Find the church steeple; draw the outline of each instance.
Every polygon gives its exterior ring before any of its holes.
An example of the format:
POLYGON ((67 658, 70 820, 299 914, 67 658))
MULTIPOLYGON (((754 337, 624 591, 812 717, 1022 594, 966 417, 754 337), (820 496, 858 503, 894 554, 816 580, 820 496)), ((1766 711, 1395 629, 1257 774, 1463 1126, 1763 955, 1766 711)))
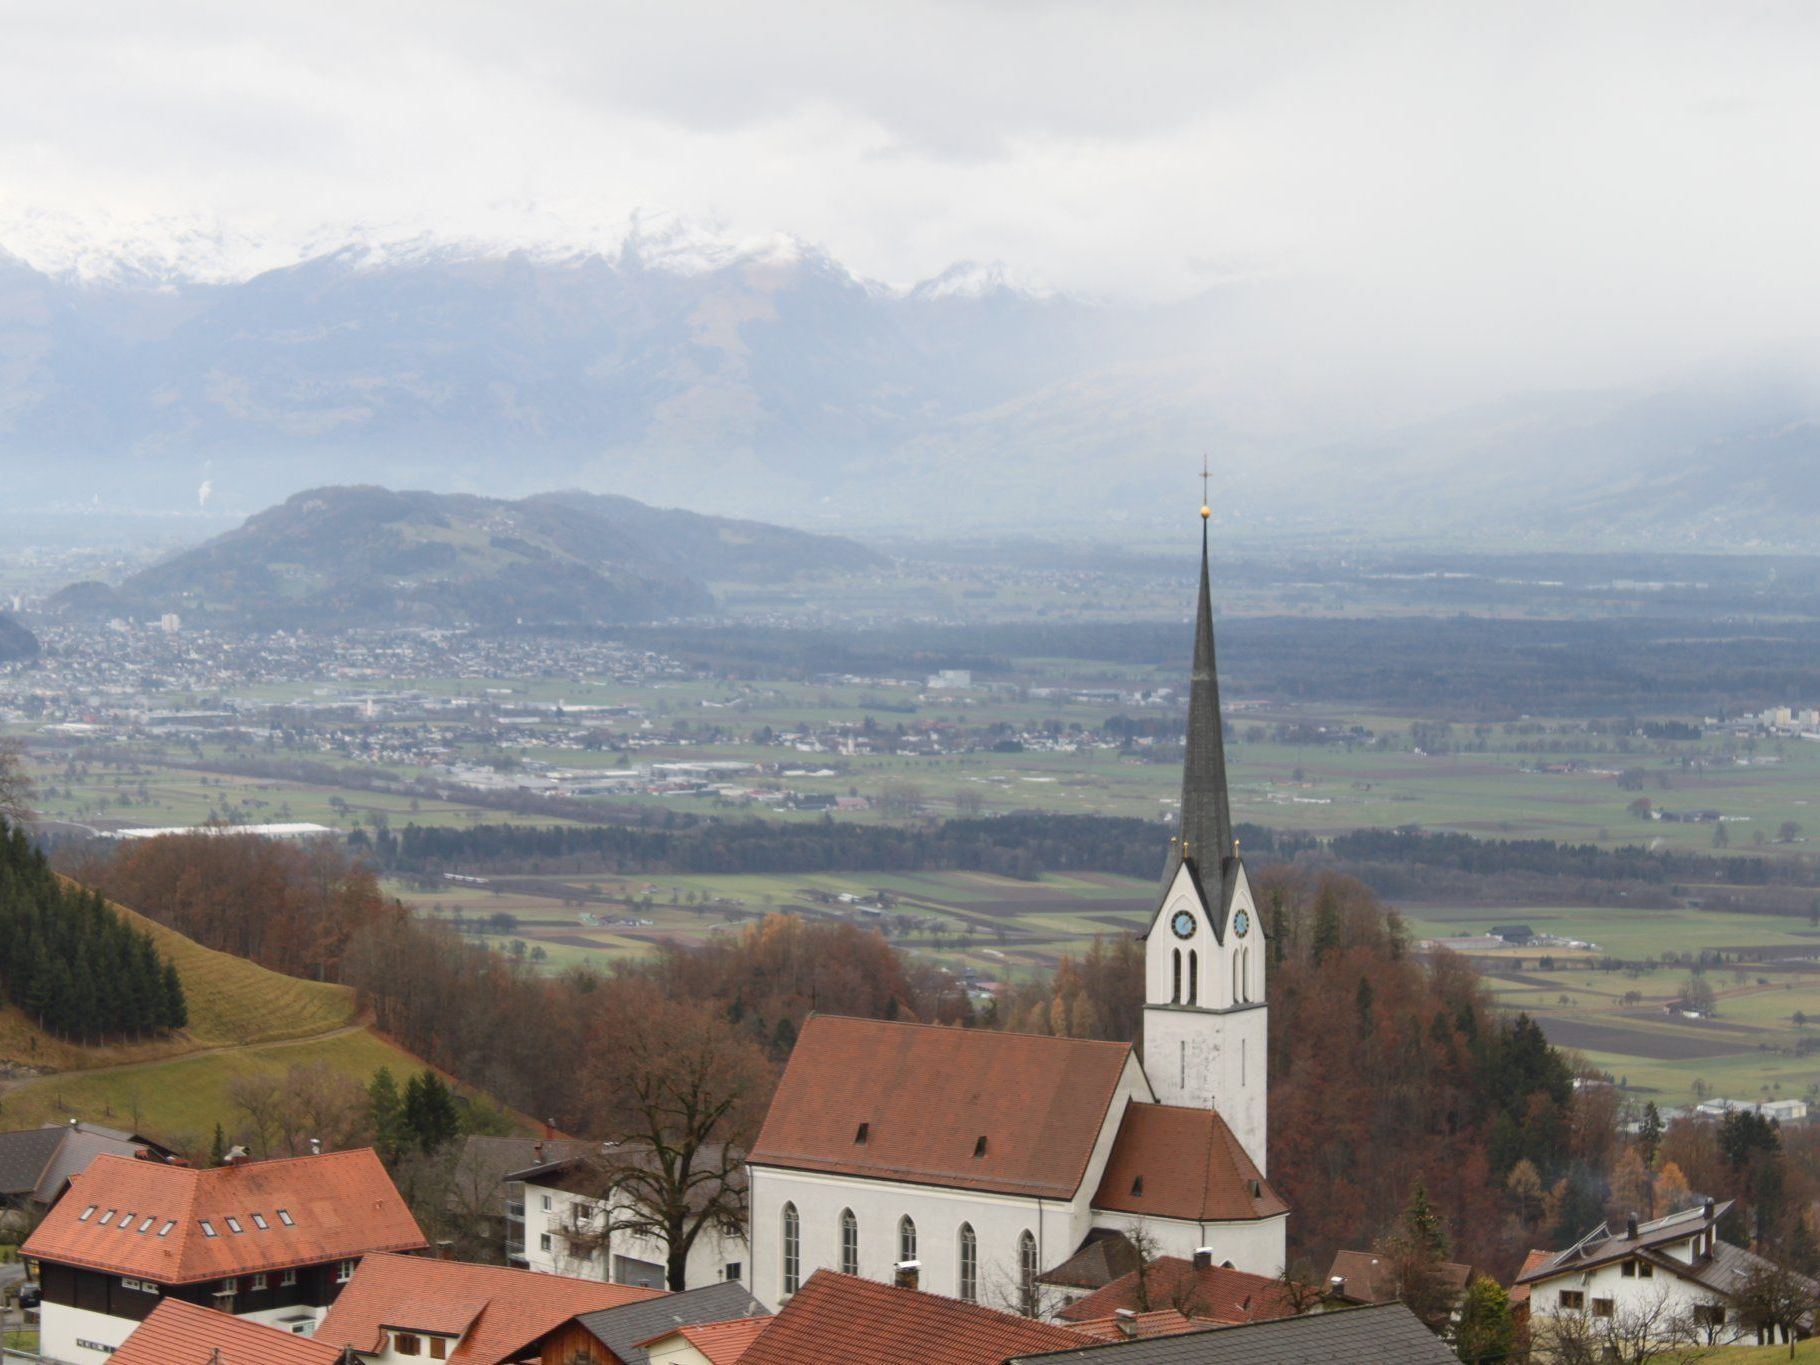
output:
POLYGON ((1178 838, 1172 843, 1162 879, 1165 894, 1182 862, 1184 850, 1198 871, 1217 887, 1225 858, 1234 856, 1234 838, 1229 804, 1212 621, 1208 544, 1209 505, 1202 504, 1203 535, 1194 650, 1186 734, 1186 745, 1178 838))

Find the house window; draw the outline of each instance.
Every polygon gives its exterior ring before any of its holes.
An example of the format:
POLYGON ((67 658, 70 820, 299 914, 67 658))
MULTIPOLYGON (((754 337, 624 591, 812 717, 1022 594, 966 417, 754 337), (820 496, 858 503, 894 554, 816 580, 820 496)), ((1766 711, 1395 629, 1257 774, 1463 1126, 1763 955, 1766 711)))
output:
POLYGON ((234 1276, 221 1280, 220 1293, 224 1295, 237 1294, 239 1287, 239 1281, 234 1276))
POLYGON ((783 1294, 794 1294, 800 1285, 800 1222, 797 1210, 793 1203, 786 1203, 782 1211, 783 1255, 783 1294))
POLYGON ((1595 1298, 1592 1302, 1592 1313, 1595 1318, 1610 1318, 1614 1315, 1615 1301, 1610 1298, 1595 1298))
POLYGON ((546 1193, 541 1196, 541 1207, 543 1211, 548 1212, 552 1210, 553 1206, 553 1200, 551 1195, 546 1193))
POLYGON ((1558 1296, 1558 1307, 1563 1311, 1572 1311, 1577 1312, 1584 1310, 1584 1295, 1583 1291, 1567 1290, 1561 1290, 1558 1296))
POLYGON ((448 1342, 445 1338, 433 1337, 428 1340, 428 1353, 430 1358, 434 1360, 447 1360, 448 1342))
POLYGON ((1637 1273, 1637 1262, 1632 1259, 1623 1263, 1621 1273, 1624 1278, 1635 1278, 1637 1273))
POLYGON ((298 1277, 296 1269, 288 1269, 281 1272, 280 1281, 280 1287, 290 1287, 295 1286, 298 1282, 298 1277))
POLYGON ((958 1298, 968 1302, 976 1302, 978 1294, 978 1247, 976 1233, 970 1224, 962 1223, 959 1234, 959 1259, 958 1298))
POLYGON ((900 1219, 898 1230, 899 1241, 898 1248, 900 1262, 916 1261, 917 1257, 917 1234, 914 1221, 907 1215, 900 1219))
POLYGON ((353 1278, 357 1263, 354 1259, 344 1259, 337 1262, 336 1275, 336 1284, 345 1284, 353 1278))
POLYGON ((858 1276, 858 1232, 856 1215, 849 1209, 844 1209, 840 1216, 840 1273, 858 1276))
POLYGON ((1035 1316, 1038 1267, 1036 1239, 1031 1231, 1025 1230, 1020 1236, 1018 1249, 1019 1283, 1021 1310, 1025 1316, 1035 1316))
POLYGON ((1646 1261, 1638 1262, 1638 1273, 1641 1278, 1653 1278, 1654 1270, 1653 1264, 1646 1261))
POLYGON ((540 1234, 540 1250, 547 1253, 552 1251, 553 1247, 552 1240, 552 1235, 549 1233, 540 1234))
POLYGON ((393 1348, 396 1353, 409 1356, 416 1356, 422 1354, 422 1341, 420 1337, 411 1333, 398 1332, 393 1335, 393 1348))
POLYGON ((251 1276, 250 1291, 262 1291, 267 1289, 269 1285, 268 1275, 262 1273, 251 1276))
POLYGON ((727 1263, 724 1269, 723 1280, 730 1282, 737 1282, 741 1280, 743 1271, 743 1263, 727 1263))

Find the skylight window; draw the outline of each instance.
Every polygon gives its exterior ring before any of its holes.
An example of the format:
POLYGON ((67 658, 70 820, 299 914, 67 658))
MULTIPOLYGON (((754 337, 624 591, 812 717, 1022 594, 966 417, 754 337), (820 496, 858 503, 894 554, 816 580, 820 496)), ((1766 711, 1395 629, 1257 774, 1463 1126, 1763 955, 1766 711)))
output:
POLYGON ((215 1229, 209 1220, 199 1220, 199 1225, 207 1238, 214 1238, 218 1235, 215 1229))
POLYGON ((252 1221, 259 1230, 268 1230, 269 1224, 262 1214, 255 1212, 250 1215, 252 1221))
POLYGON ((244 1230, 242 1226, 236 1218, 232 1216, 228 1216, 225 1221, 230 1231, 236 1234, 241 1234, 244 1230))
POLYGON ((167 1236, 175 1228, 175 1220, 167 1220, 159 1229, 157 1235, 162 1238, 167 1236))
POLYGON ((276 1210, 278 1219, 284 1226, 289 1227, 294 1226, 294 1221, 287 1209, 280 1208, 276 1210))
POLYGON ((140 1224, 138 1231, 143 1233, 149 1230, 157 1220, 155 1216, 147 1215, 140 1224))
POLYGON ((98 1221, 99 1225, 104 1226, 108 1225, 114 1217, 117 1211, 114 1209, 108 1209, 101 1217, 98 1221))
POLYGON ((136 1216, 135 1212, 128 1212, 122 1215, 118 1225, 121 1230, 130 1230, 130 1226, 136 1216))
POLYGON ((91 1204, 79 1216, 79 1221, 87 1222, 94 1214, 98 1206, 91 1204))

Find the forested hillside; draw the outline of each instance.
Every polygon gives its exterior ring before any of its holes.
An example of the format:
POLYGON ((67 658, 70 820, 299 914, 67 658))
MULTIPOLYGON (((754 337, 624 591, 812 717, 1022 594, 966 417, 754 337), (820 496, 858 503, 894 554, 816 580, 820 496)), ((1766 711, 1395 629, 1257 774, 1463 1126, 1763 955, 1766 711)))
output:
POLYGON ((90 1042, 135 1040, 181 1028, 189 1021, 185 993, 174 964, 160 956, 150 935, 125 922, 97 893, 72 886, 57 876, 19 828, 0 821, 0 984, 5 998, 45 1031, 60 1038, 90 1042))

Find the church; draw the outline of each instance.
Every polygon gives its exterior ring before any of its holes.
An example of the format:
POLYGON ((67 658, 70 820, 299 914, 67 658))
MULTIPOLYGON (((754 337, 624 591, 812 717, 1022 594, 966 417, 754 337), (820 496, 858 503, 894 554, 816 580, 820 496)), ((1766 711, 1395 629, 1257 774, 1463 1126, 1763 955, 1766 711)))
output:
POLYGON ((1233 831, 1226 779, 1203 506, 1202 549, 1180 819, 1146 938, 1142 1058, 1133 1045, 815 1015, 804 1026, 750 1158, 750 1288, 762 1302, 778 1308, 820 1267, 1040 1316, 1049 1316, 1094 1283, 1088 1269, 1134 1238, 1152 1251, 1276 1277, 1284 1268, 1288 1208, 1267 1183, 1267 1025, 1265 937, 1233 831))

